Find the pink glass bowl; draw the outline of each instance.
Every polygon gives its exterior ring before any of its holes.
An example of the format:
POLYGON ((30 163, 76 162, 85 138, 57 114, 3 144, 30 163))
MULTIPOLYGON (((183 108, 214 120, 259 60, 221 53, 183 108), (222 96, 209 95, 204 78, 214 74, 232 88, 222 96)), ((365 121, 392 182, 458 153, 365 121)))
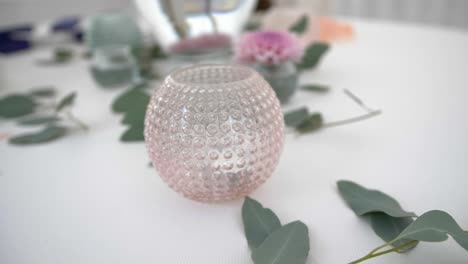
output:
POLYGON ((247 195, 269 178, 277 165, 282 149, 284 124, 279 102, 269 84, 254 69, 237 65, 198 65, 177 70, 166 77, 163 83, 154 93, 148 106, 145 119, 145 139, 150 158, 162 179, 174 190, 193 200, 206 202, 230 200, 247 195))

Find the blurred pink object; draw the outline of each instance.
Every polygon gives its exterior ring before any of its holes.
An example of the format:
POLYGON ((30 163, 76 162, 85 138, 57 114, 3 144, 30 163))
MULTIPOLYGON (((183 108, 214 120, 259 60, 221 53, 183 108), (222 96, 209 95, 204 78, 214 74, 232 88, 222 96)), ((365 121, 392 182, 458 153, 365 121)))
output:
POLYGON ((308 22, 309 20, 307 30, 298 37, 303 45, 307 45, 313 42, 327 42, 348 41, 353 39, 355 34, 354 30, 351 24, 339 21, 331 17, 324 17, 318 16, 310 12, 304 12, 304 10, 298 9, 291 9, 277 8, 268 12, 262 22, 262 29, 267 30, 274 30, 285 31, 298 20, 301 16, 306 15, 309 17, 308 22))
POLYGON ((231 36, 224 34, 208 34, 202 35, 197 37, 184 39, 170 47, 170 51, 175 53, 182 52, 191 52, 203 50, 208 50, 216 48, 229 48, 231 45, 231 36))
POLYGON ((150 158, 162 179, 173 189, 188 198, 199 201, 206 202, 230 200, 248 195, 270 177, 276 167, 282 150, 284 123, 279 101, 269 84, 254 70, 246 66, 213 64, 214 65, 198 65, 180 69, 167 76, 161 86, 155 90, 147 109, 145 120, 145 139, 150 158))
POLYGON ((304 50, 298 39, 294 34, 284 31, 285 32, 273 31, 259 31, 255 32, 245 33, 240 39, 236 46, 235 51, 236 61, 243 63, 257 63, 273 65, 278 65, 288 61, 292 61, 297 62, 302 58, 304 50))

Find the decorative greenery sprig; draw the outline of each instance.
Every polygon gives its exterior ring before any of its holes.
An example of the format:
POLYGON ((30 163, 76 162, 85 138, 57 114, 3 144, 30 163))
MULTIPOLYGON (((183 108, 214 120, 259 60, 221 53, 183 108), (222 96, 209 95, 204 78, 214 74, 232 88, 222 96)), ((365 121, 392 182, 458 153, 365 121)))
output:
POLYGON ((76 93, 72 92, 64 97, 56 104, 47 103, 43 100, 55 100, 56 90, 52 87, 43 87, 32 90, 30 93, 22 94, 16 94, 8 95, 0 99, 0 118, 13 119, 19 118, 17 121, 18 125, 27 126, 38 126, 42 124, 43 128, 37 131, 14 136, 9 139, 9 144, 20 145, 29 145, 49 142, 55 140, 64 136, 75 126, 83 130, 88 130, 88 126, 80 120, 72 113, 71 108, 76 98, 76 93))
POLYGON ((312 69, 316 67, 320 62, 322 58, 330 48, 330 45, 326 43, 320 42, 315 42, 306 47, 302 60, 297 66, 299 70, 303 70, 312 69))
MULTIPOLYGON (((359 216, 365 216, 369 218, 373 229, 376 234, 385 241, 391 241, 410 224, 413 222, 413 217, 417 217, 415 213, 403 210, 397 201, 393 198, 386 194, 376 190, 369 190, 353 182, 341 180, 337 182, 338 189, 341 195, 358 217, 359 216)), ((400 241, 392 245, 397 247, 410 241, 400 241)), ((409 247, 403 251, 408 251, 413 247, 409 247)), ((398 251, 402 253, 403 249, 398 251)))
POLYGON ((53 50, 50 58, 40 60, 37 62, 41 65, 56 65, 63 64, 67 63, 71 61, 75 55, 73 50, 69 48, 63 47, 58 47, 53 50))
POLYGON ((301 264, 305 263, 309 253, 309 240, 308 229, 306 225, 300 221, 295 221, 282 226, 279 219, 273 211, 264 207, 258 202, 246 196, 242 209, 242 216, 246 238, 249 245, 252 251, 252 259, 255 264, 272 264, 274 263, 301 264))
MULTIPOLYGON (((364 256, 350 263, 355 264, 393 252, 403 253, 414 248, 420 241, 435 242, 441 242, 447 240, 449 235, 462 247, 468 251, 468 232, 463 230, 448 213, 438 210, 432 210, 418 217, 415 213, 404 210, 394 198, 380 191, 367 189, 351 181, 342 180, 337 182, 339 192, 351 209, 359 216, 368 218, 376 234, 383 239, 386 243, 376 248, 364 256)), ((309 239, 307 226, 298 220, 283 226, 279 219, 271 209, 265 208, 256 200, 246 197, 242 207, 242 216, 245 235, 249 246, 252 252, 252 259, 255 264, 305 264, 309 253, 309 239)))
POLYGON ((256 21, 248 21, 244 27, 244 31, 255 31, 259 29, 260 29, 261 25, 262 24, 256 21))
MULTIPOLYGON (((324 54, 329 50, 330 46, 328 43, 320 42, 313 42, 307 46, 304 52, 304 55, 300 63, 296 64, 299 70, 303 70, 312 69, 316 67, 319 63, 324 54)), ((306 32, 308 27, 309 19, 307 15, 302 15, 289 29, 289 31, 300 35, 306 32)))
POLYGON ((289 29, 290 32, 294 32, 299 34, 303 34, 307 29, 308 24, 309 20, 307 15, 302 15, 289 29))
POLYGON ((118 113, 122 113, 124 116, 122 120, 122 124, 128 125, 128 129, 121 135, 120 140, 124 142, 134 142, 143 141, 144 139, 143 130, 144 132, 144 119, 146 111, 146 108, 150 100, 150 96, 144 89, 145 85, 135 85, 128 90, 124 92, 116 98, 112 104, 112 108, 113 112, 118 113))
MULTIPOLYGON (((368 119, 377 115, 381 114, 381 110, 374 110, 366 106, 357 96, 353 94, 348 90, 344 89, 344 93, 360 106, 367 112, 366 114, 351 118, 337 121, 329 122, 325 123, 321 113, 317 112, 309 113, 308 107, 302 107, 288 112, 284 114, 284 118, 286 126, 293 128, 301 134, 314 132, 323 128, 327 128, 337 126, 344 125, 357 122, 368 119)), ((309 88, 314 86, 319 87, 316 85, 310 85, 309 88)))
POLYGON ((369 217, 371 221, 371 225, 377 235, 387 242, 373 250, 361 258, 350 263, 353 264, 359 263, 382 255, 394 252, 403 253, 415 247, 419 241, 435 242, 439 242, 447 240, 447 234, 451 235, 457 243, 468 251, 468 235, 456 222, 448 213, 437 210, 430 211, 413 220, 417 214, 403 210, 397 201, 393 198, 386 194, 376 190, 370 190, 350 181, 340 181, 337 183, 339 192, 343 198, 355 213, 359 216, 369 217), (382 250, 388 247, 392 247, 390 249, 382 250))
POLYGON ((328 85, 320 84, 306 84, 301 87, 302 90, 307 91, 314 92, 325 93, 330 91, 330 87, 328 85))

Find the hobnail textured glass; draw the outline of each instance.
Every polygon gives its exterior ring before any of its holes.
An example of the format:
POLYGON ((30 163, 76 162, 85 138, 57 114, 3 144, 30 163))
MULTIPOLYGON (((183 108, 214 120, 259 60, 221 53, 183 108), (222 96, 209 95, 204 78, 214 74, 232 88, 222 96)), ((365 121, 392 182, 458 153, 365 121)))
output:
POLYGON ((282 150, 284 123, 279 101, 269 84, 253 69, 237 65, 200 65, 180 69, 167 76, 159 88, 154 93, 148 106, 145 121, 145 139, 150 157, 161 178, 174 190, 193 200, 207 202, 229 200, 247 195, 268 179, 276 167, 282 150))

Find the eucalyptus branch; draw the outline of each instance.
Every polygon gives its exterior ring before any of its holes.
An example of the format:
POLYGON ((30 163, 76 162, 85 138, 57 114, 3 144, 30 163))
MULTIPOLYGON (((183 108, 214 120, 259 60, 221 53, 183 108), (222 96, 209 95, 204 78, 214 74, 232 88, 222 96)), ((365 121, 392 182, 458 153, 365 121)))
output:
POLYGON ((70 121, 74 123, 83 130, 85 130, 85 131, 89 130, 89 126, 87 125, 82 121, 75 116, 73 114, 71 111, 67 110, 68 111, 65 111, 66 118, 70 121))
POLYGON ((351 118, 337 121, 329 122, 324 124, 323 127, 326 128, 344 125, 357 122, 371 118, 381 114, 383 112, 380 110, 375 110, 366 114, 351 118))
POLYGON ((361 107, 366 111, 369 112, 373 112, 374 110, 366 105, 362 100, 350 91, 348 89, 344 89, 343 92, 351 99, 357 104, 361 107))
POLYGON ((362 100, 350 91, 348 89, 344 89, 343 92, 351 99, 368 113, 366 114, 348 119, 341 120, 332 122, 326 123, 322 126, 325 128, 339 126, 357 122, 368 119, 381 114, 383 112, 380 110, 374 110, 366 105, 362 100))
POLYGON ((395 242, 396 241, 391 241, 375 249, 365 256, 361 258, 349 263, 350 264, 355 264, 360 263, 369 259, 370 259, 386 254, 394 252, 398 252, 399 250, 412 245, 418 242, 417 240, 412 240, 403 244, 388 250, 387 250, 377 253, 376 252, 381 249, 389 245, 390 244, 395 242))

